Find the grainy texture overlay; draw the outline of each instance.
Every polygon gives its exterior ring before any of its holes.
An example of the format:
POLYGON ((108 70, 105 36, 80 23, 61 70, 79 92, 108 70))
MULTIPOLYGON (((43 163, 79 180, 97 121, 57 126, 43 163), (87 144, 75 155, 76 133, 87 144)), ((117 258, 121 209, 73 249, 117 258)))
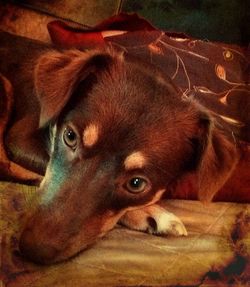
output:
MULTIPOLYGON (((34 187, 4 182, 0 182, 0 286, 13 287, 132 286, 250 286, 250 261, 249 257, 250 241, 250 204, 212 203, 208 205, 193 201, 170 200, 163 202, 163 206, 182 220, 188 231, 188 237, 160 237, 129 230, 118 225, 93 247, 62 263, 49 266, 38 266, 24 260, 20 255, 18 249, 18 240, 27 217, 36 205, 36 191, 34 187)), ((180 87, 185 95, 201 100, 212 99, 210 108, 217 114, 221 115, 228 120, 229 124, 239 124, 244 121, 250 124, 247 101, 249 94, 249 77, 242 78, 242 71, 249 71, 249 50, 244 51, 224 45, 188 38, 171 37, 160 31, 142 33, 135 31, 121 36, 106 37, 105 41, 114 43, 121 48, 160 66, 167 67, 169 75, 180 87), (194 62, 198 68, 193 72, 194 62)), ((0 0, 0 28, 6 31, 46 42, 50 42, 47 26, 56 16, 73 20, 84 25, 93 25, 118 11, 119 7, 126 11, 137 11, 147 16, 151 13, 153 18, 167 25, 170 30, 183 32, 184 30, 171 29, 173 20, 186 27, 185 31, 197 37, 197 33, 192 33, 192 27, 202 33, 202 38, 217 39, 207 31, 207 37, 203 33, 208 28, 218 32, 218 37, 228 42, 247 43, 249 32, 244 28, 244 36, 239 30, 239 25, 234 25, 233 30, 219 24, 226 23, 225 18, 215 17, 213 13, 207 14, 208 18, 212 17, 216 29, 212 29, 211 21, 204 21, 203 12, 205 8, 209 11, 211 7, 198 7, 191 11, 182 5, 180 10, 173 9, 165 3, 183 3, 183 1, 156 1, 158 5, 152 5, 153 1, 80 1, 85 4, 80 7, 74 4, 79 1, 67 1, 63 0, 51 1, 23 1, 39 10, 31 10, 26 7, 7 4, 0 0), (204 26, 192 25, 193 15, 199 18, 204 26), (166 17, 169 8, 174 14, 173 19, 166 17), (71 3, 75 10, 70 10, 65 5, 71 3), (197 13, 197 8, 202 8, 201 12, 197 13), (177 13, 183 21, 176 18, 177 13), (50 15, 42 14, 42 10, 50 15), (158 14, 159 10, 165 13, 158 14)), ((234 1, 217 1, 217 6, 221 2, 239 15, 242 10, 234 9, 234 1)), ((232 23, 240 24, 239 20, 247 24, 243 16, 229 23, 231 28, 232 23)), ((241 134, 250 136, 248 124, 241 134)), ((189 6, 196 1, 185 1, 189 6)), ((60 33, 60 41, 65 40, 60 33)), ((70 37, 70 44, 75 46, 70 37)))

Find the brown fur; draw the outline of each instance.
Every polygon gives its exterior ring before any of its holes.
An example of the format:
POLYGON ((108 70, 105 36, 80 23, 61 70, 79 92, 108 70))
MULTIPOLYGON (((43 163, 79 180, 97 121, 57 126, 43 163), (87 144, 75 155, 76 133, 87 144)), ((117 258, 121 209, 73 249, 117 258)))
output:
POLYGON ((129 55, 117 52, 109 48, 103 51, 88 51, 84 52, 75 50, 61 51, 50 49, 24 39, 18 39, 2 33, 1 38, 0 57, 5 59, 5 63, 0 65, 0 70, 14 85, 14 114, 8 126, 5 143, 12 160, 28 168, 41 174, 45 173, 38 192, 38 208, 25 227, 20 240, 20 249, 28 258, 41 263, 53 263, 67 258, 86 248, 115 225, 119 218, 129 210, 142 208, 159 200, 163 191, 175 193, 173 186, 178 191, 178 185, 185 176, 190 175, 196 178, 196 190, 201 200, 208 201, 222 188, 239 162, 239 148, 233 137, 225 133, 206 109, 195 102, 182 98, 179 91, 162 71, 129 55), (135 170, 125 170, 124 161, 129 155, 139 151, 146 156, 145 166, 135 170), (82 138, 85 128, 93 123, 98 125, 98 139, 89 147, 83 145, 82 138), (147 188, 141 193, 131 193, 126 186, 130 179, 138 175, 147 179, 147 188), (69 127, 75 131, 77 142, 75 150, 71 148, 63 142, 64 132, 69 127), (12 58, 14 51, 8 48, 14 41, 19 45, 19 51, 15 51, 16 60, 12 58), (28 45, 31 57, 23 52, 28 45), (49 129, 52 133, 48 142, 49 129))

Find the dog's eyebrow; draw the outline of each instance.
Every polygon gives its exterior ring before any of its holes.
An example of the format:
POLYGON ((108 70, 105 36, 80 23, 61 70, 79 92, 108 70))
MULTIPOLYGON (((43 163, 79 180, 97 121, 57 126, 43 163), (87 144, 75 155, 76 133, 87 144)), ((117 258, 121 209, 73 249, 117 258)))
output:
POLYGON ((86 147, 90 147, 94 145, 98 140, 99 136, 99 127, 95 124, 89 124, 85 129, 83 133, 83 143, 86 147))
POLYGON ((147 161, 146 158, 142 152, 139 151, 131 153, 126 159, 125 158, 124 165, 126 170, 133 169, 142 168, 146 165, 147 161))

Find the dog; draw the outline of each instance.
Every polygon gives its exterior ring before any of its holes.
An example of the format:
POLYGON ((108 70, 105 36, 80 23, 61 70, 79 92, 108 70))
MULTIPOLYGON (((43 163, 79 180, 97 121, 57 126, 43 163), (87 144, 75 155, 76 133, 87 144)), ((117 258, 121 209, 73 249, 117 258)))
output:
POLYGON ((103 236, 119 222, 132 229, 157 234, 187 235, 186 229, 180 219, 157 204, 163 197, 175 192, 188 177, 193 179, 193 194, 205 203, 211 201, 215 194, 227 184, 240 164, 242 156, 242 149, 236 135, 218 120, 202 104, 183 96, 166 74, 157 67, 111 47, 87 51, 58 49, 35 41, 1 32, 0 61, 2 109, 0 106, 1 130, 1 174, 4 178, 39 184, 37 196, 39 204, 23 229, 19 244, 21 253, 28 259, 41 264, 50 264, 68 259, 95 243, 97 239, 103 236))

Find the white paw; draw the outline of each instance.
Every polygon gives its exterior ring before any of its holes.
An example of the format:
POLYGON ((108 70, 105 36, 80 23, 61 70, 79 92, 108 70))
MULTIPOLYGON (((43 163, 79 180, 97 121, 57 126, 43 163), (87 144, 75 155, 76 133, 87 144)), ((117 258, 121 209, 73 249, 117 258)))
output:
POLYGON ((187 231, 184 225, 180 219, 176 216, 158 205, 150 205, 152 206, 147 206, 141 209, 129 211, 121 218, 119 222, 124 225, 132 229, 146 232, 151 234, 164 235, 168 234, 178 236, 187 236, 187 231))

